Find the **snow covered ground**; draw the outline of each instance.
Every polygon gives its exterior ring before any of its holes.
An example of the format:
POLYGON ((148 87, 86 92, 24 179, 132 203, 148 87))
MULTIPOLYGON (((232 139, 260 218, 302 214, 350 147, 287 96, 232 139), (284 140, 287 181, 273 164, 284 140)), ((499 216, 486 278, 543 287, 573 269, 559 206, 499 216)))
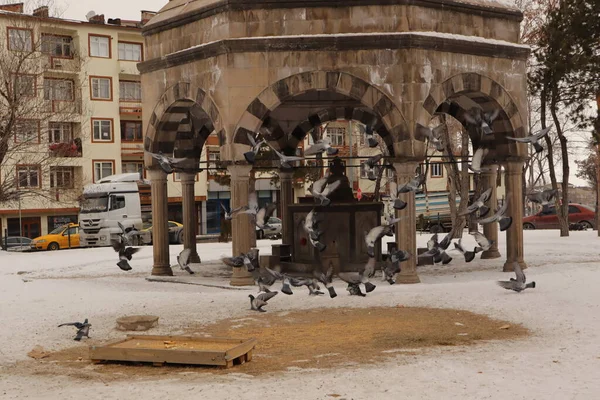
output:
MULTIPOLYGON (((463 348, 439 348, 415 356, 397 355, 382 363, 328 370, 295 370, 256 378, 235 372, 225 375, 187 373, 154 380, 132 376, 130 380, 105 383, 67 377, 30 376, 12 373, 16 362, 27 359, 26 353, 36 345, 52 350, 73 347, 72 328, 56 328, 58 323, 90 319, 92 340, 113 340, 124 335, 114 329, 116 317, 141 313, 161 316, 159 324, 152 334, 180 334, 189 326, 230 317, 257 316, 248 310, 247 297, 255 288, 228 290, 213 287, 145 281, 151 270, 152 248, 144 248, 132 261, 133 272, 125 273, 118 269, 114 252, 110 248, 69 250, 39 253, 0 253, 0 398, 68 399, 83 396, 93 399, 121 399, 134 396, 149 399, 181 398, 238 399, 333 399, 326 394, 336 393, 347 399, 586 399, 596 399, 600 390, 600 290, 600 240, 595 232, 571 232, 570 238, 560 238, 557 231, 525 231, 525 257, 530 267, 526 272, 528 279, 537 281, 537 288, 518 294, 502 290, 493 281, 512 276, 501 272, 503 260, 478 260, 466 265, 457 254, 451 265, 442 267, 418 267, 422 283, 417 285, 389 285, 376 282, 378 288, 365 298, 349 297, 341 283, 335 284, 339 297, 277 296, 269 304, 268 311, 332 307, 358 307, 403 305, 460 308, 523 324, 533 332, 529 338, 512 342, 495 342, 463 348)), ((230 252, 231 244, 211 243, 199 245, 199 252, 205 265, 230 252)), ((227 279, 216 276, 206 279, 209 284, 227 285, 227 279)), ((259 241, 262 254, 268 254, 274 241, 259 241)), ((172 264, 182 246, 171 246, 172 264)), ((424 245, 429 236, 418 237, 418 245, 424 245)), ((500 251, 504 254, 504 236, 500 234, 500 251)))

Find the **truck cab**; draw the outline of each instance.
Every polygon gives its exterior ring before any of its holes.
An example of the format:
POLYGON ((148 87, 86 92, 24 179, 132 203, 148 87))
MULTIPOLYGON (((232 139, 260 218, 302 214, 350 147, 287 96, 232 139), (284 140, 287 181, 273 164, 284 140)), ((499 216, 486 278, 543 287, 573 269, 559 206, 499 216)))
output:
POLYGON ((140 231, 142 235, 142 243, 133 243, 138 245, 150 242, 149 234, 141 232, 143 224, 138 184, 141 180, 138 172, 114 175, 104 178, 97 183, 85 186, 81 200, 79 217, 80 231, 80 247, 111 246, 111 239, 117 239, 121 230, 118 225, 118 221, 127 229, 134 229, 140 231))

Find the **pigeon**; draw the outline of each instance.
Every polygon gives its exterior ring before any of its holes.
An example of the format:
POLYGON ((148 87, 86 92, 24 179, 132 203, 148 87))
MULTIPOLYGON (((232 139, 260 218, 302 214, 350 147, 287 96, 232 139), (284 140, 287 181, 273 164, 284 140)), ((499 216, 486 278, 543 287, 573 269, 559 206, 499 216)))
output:
POLYGON ((128 262, 132 259, 132 255, 136 253, 141 250, 140 248, 128 247, 125 242, 121 239, 117 240, 113 239, 111 242, 114 250, 118 253, 119 257, 119 261, 117 264, 121 270, 126 271, 132 270, 132 269, 128 262))
POLYGON ((418 191, 420 186, 424 183, 426 179, 426 175, 424 174, 420 174, 415 177, 415 178, 399 187, 397 193, 399 194, 401 193, 416 192, 418 191))
POLYGON ((498 285, 508 290, 512 290, 516 292, 521 292, 528 288, 535 288, 536 286, 535 281, 526 284, 526 277, 520 266, 518 262, 513 262, 514 271, 516 275, 516 279, 511 278, 510 281, 497 281, 498 285))
POLYGON ((444 146, 440 138, 439 131, 444 129, 444 125, 442 124, 432 129, 428 127, 424 126, 417 122, 417 130, 420 134, 428 139, 430 144, 433 144, 435 148, 438 152, 444 152, 444 146))
POLYGON ((519 142, 526 143, 530 143, 533 145, 536 155, 544 150, 543 146, 538 141, 543 137, 548 134, 551 128, 549 127, 544 129, 543 129, 534 134, 526 136, 527 137, 521 138, 512 137, 506 136, 507 139, 519 142))
POLYGON ((468 251, 462 246, 461 241, 463 239, 459 239, 457 243, 456 241, 454 244, 455 249, 462 253, 465 259, 465 262, 468 263, 472 261, 475 257, 476 253, 479 252, 477 247, 473 250, 475 251, 468 251))
POLYGON ((291 162, 304 160, 304 157, 298 156, 287 156, 273 148, 268 142, 267 144, 275 153, 278 157, 280 161, 281 166, 284 168, 292 168, 291 162))
POLYGON ((245 265, 244 262, 245 255, 243 253, 239 256, 227 257, 221 257, 221 261, 225 264, 230 267, 241 267, 245 265))
POLYGON ((371 126, 367 126, 366 129, 365 134, 368 146, 371 148, 374 148, 378 146, 378 143, 374 136, 373 132, 373 128, 371 126))
POLYGON ((250 272, 260 268, 258 256, 259 250, 255 248, 252 248, 248 253, 244 254, 242 254, 243 260, 243 264, 247 269, 250 272))
POLYGON ((396 183, 392 182, 391 184, 390 182, 390 197, 393 202, 393 208, 397 210, 401 210, 407 207, 407 203, 402 200, 401 201, 398 197, 398 187, 396 183))
POLYGON ((328 206, 332 201, 327 197, 339 187, 341 183, 340 181, 336 181, 330 184, 327 184, 328 176, 326 176, 314 182, 311 189, 309 189, 312 196, 316 199, 320 200, 320 205, 324 206, 328 206))
POLYGON ((306 149, 304 153, 306 155, 313 155, 321 153, 326 150, 327 155, 332 156, 338 153, 339 149, 332 147, 330 143, 329 139, 325 138, 315 142, 314 144, 306 149))
POLYGON ((158 154, 148 152, 152 157, 158 161, 159 165, 163 171, 167 174, 171 174, 174 170, 174 166, 186 160, 186 158, 175 158, 164 155, 160 150, 158 154))
POLYGON ((374 257, 369 257, 364 269, 362 272, 340 272, 338 275, 339 278, 349 284, 347 289, 352 296, 358 287, 358 291, 356 294, 364 296, 360 290, 360 283, 364 284, 366 293, 373 291, 377 286, 373 284, 368 279, 374 276, 376 262, 374 257))
POLYGON ((476 230, 475 231, 471 231, 468 233, 475 237, 474 238, 479 246, 475 248, 475 252, 485 251, 489 250, 494 242, 486 238, 483 234, 476 230))
POLYGON ((375 245, 375 242, 379 241, 383 236, 393 236, 393 231, 391 225, 382 225, 372 228, 369 232, 365 232, 365 242, 367 246, 367 254, 371 257, 375 257, 374 249, 375 245))
POLYGON ((409 259, 410 259, 410 253, 406 251, 400 250, 393 250, 389 255, 384 266, 382 268, 382 279, 386 281, 391 285, 395 284, 394 276, 401 272, 400 263, 409 259))
POLYGON ((482 219, 478 220, 477 223, 482 225, 495 222, 499 222, 500 231, 504 231, 508 229, 512 225, 512 221, 513 221, 512 217, 506 215, 508 207, 508 202, 509 201, 505 200, 503 205, 496 211, 496 213, 489 217, 482 219))
POLYGON ((483 160, 490 150, 487 148, 481 147, 474 151, 471 163, 468 168, 474 172, 477 173, 485 172, 490 170, 490 168, 483 168, 481 167, 483 160))
POLYGON ((482 130, 483 134, 488 135, 493 134, 492 125, 494 120, 498 117, 500 113, 500 109, 497 108, 490 112, 484 113, 482 109, 474 107, 463 115, 466 121, 466 122, 479 128, 482 130))
POLYGON ((479 210, 479 215, 482 216, 486 215, 489 211, 489 207, 485 206, 485 203, 490 199, 492 192, 492 188, 488 188, 486 191, 481 194, 477 200, 467 207, 465 211, 459 214, 460 217, 466 215, 471 214, 479 210))
POLYGON ((540 204, 543 206, 548 206, 554 198, 558 193, 558 190, 554 189, 548 189, 541 192, 533 193, 527 195, 527 199, 535 203, 540 204))
POLYGON ((258 200, 256 192, 251 192, 248 196, 248 204, 244 206, 242 206, 238 213, 243 213, 252 215, 253 218, 256 218, 256 216, 260 209, 258 204, 258 200))
POLYGON ((378 154, 378 155, 370 157, 364 162, 365 170, 367 174, 367 178, 371 181, 376 181, 377 179, 377 165, 382 158, 383 158, 383 154, 378 154))
POLYGON ((438 242, 438 235, 436 232, 427 243, 428 251, 419 255, 419 257, 432 256, 435 264, 440 262, 444 265, 448 264, 452 259, 452 257, 448 255, 446 251, 449 246, 452 239, 451 233, 447 234, 441 242, 438 242))
POLYGON ((252 147, 253 148, 249 151, 244 153, 244 157, 248 163, 253 164, 254 164, 256 154, 258 153, 261 147, 265 142, 266 144, 266 140, 263 139, 257 142, 253 136, 249 133, 247 133, 248 140, 252 147))
POLYGON ((75 338, 73 339, 76 341, 80 341, 84 336, 90 339, 89 335, 89 331, 92 324, 88 323, 88 319, 86 318, 83 323, 79 322, 68 323, 64 323, 57 326, 59 327, 66 326, 73 326, 77 329, 77 333, 75 338))
POLYGON ((183 249, 177 257, 177 262, 181 269, 186 271, 190 274, 194 274, 194 273, 189 266, 189 261, 191 253, 191 249, 187 248, 188 249, 183 249))
POLYGON ((320 291, 320 287, 318 284, 317 279, 311 278, 298 278, 290 277, 289 282, 292 286, 297 287, 306 286, 309 290, 309 295, 323 295, 324 293, 320 291))
POLYGON ((348 286, 346 290, 348 291, 350 295, 355 295, 359 296, 364 297, 367 295, 363 293, 362 292, 359 285, 357 284, 352 283, 348 283, 348 286))
POLYGON ((290 278, 286 275, 279 272, 271 269, 265 266, 265 270, 276 280, 280 280, 283 282, 281 291, 286 294, 288 295, 292 295, 293 293, 290 286, 290 278))
POLYGON ((317 214, 313 208, 307 215, 304 220, 303 226, 309 237, 311 244, 321 252, 326 249, 326 245, 320 242, 319 239, 322 234, 323 233, 316 228, 317 222, 316 220, 317 214))
POLYGON ((262 293, 260 294, 255 297, 254 296, 250 294, 249 297, 250 298, 251 310, 257 311, 260 312, 267 312, 262 307, 266 306, 268 301, 276 295, 279 293, 275 291, 276 292, 272 292, 262 293))
POLYGON ((220 205, 225 214, 224 217, 227 220, 232 220, 234 215, 239 212, 243 211, 244 207, 239 207, 235 209, 233 209, 229 211, 226 208, 223 204, 224 203, 220 203, 220 205))
POLYGON ((259 228, 263 229, 267 229, 271 227, 268 223, 269 219, 277 207, 275 203, 269 203, 259 210, 256 215, 255 223, 259 228))
POLYGON ((133 238, 137 236, 137 237, 141 237, 141 233, 132 227, 125 228, 122 224, 121 222, 117 221, 117 223, 121 231, 118 235, 123 239, 126 244, 127 245, 131 245, 133 242, 133 238))
POLYGON ((316 279, 320 282, 324 284, 328 291, 330 295, 330 298, 335 298, 337 295, 333 286, 332 287, 333 268, 334 267, 330 266, 325 274, 316 270, 317 269, 313 270, 313 274, 316 279))

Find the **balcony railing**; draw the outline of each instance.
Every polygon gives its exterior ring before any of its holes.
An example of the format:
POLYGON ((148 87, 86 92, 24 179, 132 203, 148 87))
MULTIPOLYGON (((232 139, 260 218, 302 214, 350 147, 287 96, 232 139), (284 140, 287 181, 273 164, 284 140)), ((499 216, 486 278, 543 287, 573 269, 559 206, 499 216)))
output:
POLYGON ((51 143, 49 146, 50 155, 53 157, 82 157, 82 145, 80 139, 76 139, 69 142, 51 143))

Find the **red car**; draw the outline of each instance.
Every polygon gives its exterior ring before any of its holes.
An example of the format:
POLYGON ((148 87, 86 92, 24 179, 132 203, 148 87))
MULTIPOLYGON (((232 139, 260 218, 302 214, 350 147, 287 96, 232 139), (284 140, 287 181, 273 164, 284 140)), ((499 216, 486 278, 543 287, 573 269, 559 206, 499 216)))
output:
MULTIPOLYGON (((534 215, 523 218, 523 229, 559 229, 558 217, 554 206, 550 206, 546 211, 541 211, 534 215)), ((594 209, 584 205, 573 203, 569 203, 569 223, 578 223, 587 229, 596 229, 596 218, 594 209)))

